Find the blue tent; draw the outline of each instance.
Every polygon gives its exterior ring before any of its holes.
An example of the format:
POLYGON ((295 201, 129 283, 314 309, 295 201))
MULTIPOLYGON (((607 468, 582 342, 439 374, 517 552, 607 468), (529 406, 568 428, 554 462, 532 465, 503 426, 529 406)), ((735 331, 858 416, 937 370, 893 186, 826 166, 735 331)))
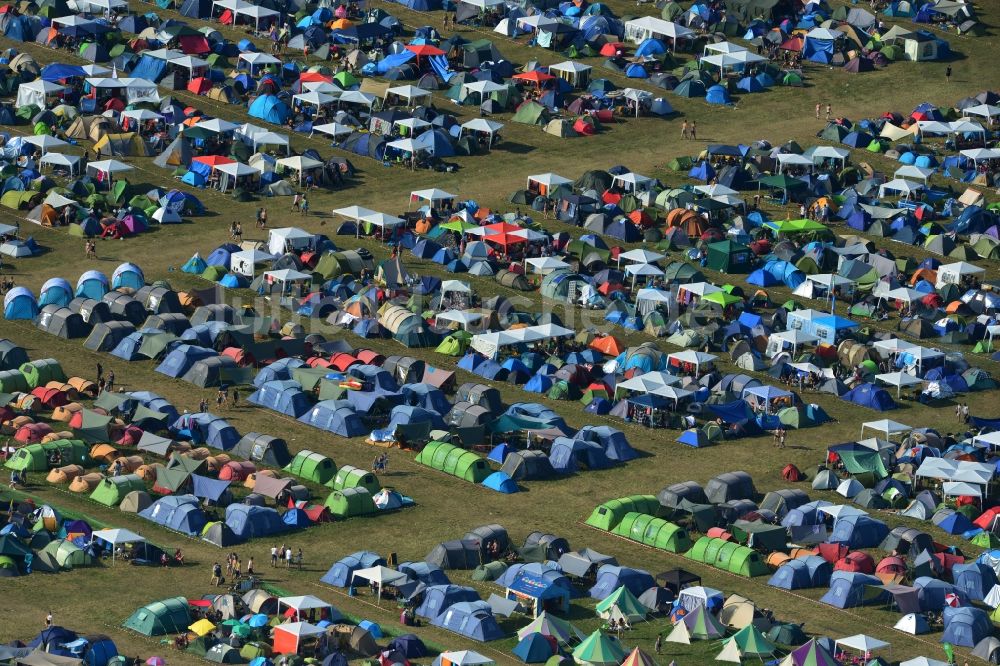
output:
POLYGON ((523 389, 526 391, 536 393, 546 393, 552 388, 553 380, 547 375, 536 374, 524 384, 523 389))
POLYGON ((557 437, 551 444, 549 455, 549 459, 554 470, 559 473, 574 473, 581 465, 590 470, 609 468, 613 464, 608 459, 602 447, 599 443, 565 437, 557 437))
POLYGON ((969 598, 965 593, 954 585, 929 576, 921 576, 914 580, 913 585, 918 591, 918 600, 921 612, 933 611, 938 612, 947 605, 945 600, 948 595, 955 594, 961 606, 969 605, 969 598))
POLYGON ((975 601, 983 601, 993 586, 997 584, 997 577, 993 569, 984 564, 972 562, 974 563, 959 564, 953 565, 952 576, 956 587, 965 593, 971 599, 975 601))
POLYGON ((200 506, 199 500, 192 495, 175 495, 164 497, 156 501, 137 515, 141 517, 173 530, 193 536, 200 535, 207 522, 207 518, 200 506))
POLYGON ((506 443, 500 443, 491 450, 487 457, 490 460, 502 464, 511 451, 511 447, 506 443))
POLYGON ((839 608, 846 608, 862 606, 869 603, 882 602, 888 594, 881 589, 882 581, 874 576, 857 573, 841 571, 834 571, 831 577, 829 590, 820 598, 820 602, 839 608))
POLYGON ((741 78, 737 84, 738 89, 748 93, 756 93, 764 91, 765 87, 757 77, 747 77, 741 78))
POLYGON ((812 586, 808 568, 803 559, 793 559, 781 565, 770 578, 767 583, 768 585, 782 589, 791 590, 807 588, 812 586))
POLYGON ((240 247, 233 244, 228 243, 220 246, 211 252, 204 262, 208 266, 217 266, 222 267, 228 270, 231 264, 231 255, 235 252, 240 252, 240 247))
POLYGON ((727 90, 722 85, 712 85, 706 92, 706 102, 713 104, 724 105, 731 104, 731 99, 727 90))
POLYGON ((689 171, 688 177, 706 182, 711 180, 715 177, 716 173, 706 159, 694 165, 689 171))
POLYGON ((943 617, 944 631, 941 642, 964 647, 972 648, 983 639, 992 635, 993 626, 988 614, 983 609, 966 606, 954 607, 943 608, 943 617))
POLYGON ((449 608, 457 603, 478 601, 480 598, 478 594, 473 588, 448 584, 428 586, 425 591, 423 601, 415 612, 419 616, 433 620, 440 616, 449 608))
POLYGON ((218 502, 228 489, 230 485, 230 481, 211 478, 196 474, 192 474, 191 478, 193 482, 193 487, 192 494, 196 497, 213 502, 218 502))
POLYGON ((95 300, 101 300, 108 291, 109 285, 108 278, 101 272, 94 270, 88 270, 81 275, 77 282, 75 296, 87 298, 95 300))
POLYGON ((667 52, 667 48, 663 42, 657 39, 649 38, 639 44, 634 54, 636 58, 647 56, 652 56, 664 54, 667 52))
POLYGON ((702 430, 695 428, 691 428, 682 432, 676 441, 683 444, 697 448, 704 447, 710 445, 708 438, 702 430))
POLYGON ((840 543, 852 549, 865 548, 873 548, 879 545, 888 533, 888 529, 885 523, 864 515, 850 515, 837 519, 828 541, 832 543, 840 543))
POLYGON ((257 390, 247 397, 248 402, 273 410, 285 415, 298 418, 307 412, 310 408, 311 402, 299 383, 291 380, 276 380, 266 382, 259 386, 257 390))
POLYGON ((197 361, 219 355, 214 350, 192 345, 180 344, 168 353, 157 367, 156 372, 175 378, 179 378, 188 372, 197 361))
POLYGON ((358 570, 387 564, 385 560, 376 553, 368 551, 357 551, 334 563, 322 578, 321 582, 337 587, 345 588, 349 586, 354 572, 358 570))
POLYGON ((623 432, 609 426, 598 426, 586 425, 575 434, 575 438, 600 443, 604 448, 606 457, 611 461, 625 462, 637 458, 638 454, 631 446, 623 432))
POLYGON ((813 37, 807 37, 804 42, 803 47, 803 57, 811 61, 824 64, 830 63, 834 54, 835 40, 829 39, 820 39, 813 37))
POLYGON ((607 564, 601 566, 597 571, 595 585, 588 590, 588 594, 592 599, 602 600, 623 585, 633 594, 637 597, 650 588, 655 587, 656 583, 651 575, 643 570, 607 564))
POLYGON ((553 639, 538 632, 526 635, 511 652, 525 663, 543 663, 553 656, 555 648, 553 639))
POLYGON ((286 530, 288 526, 282 521, 281 517, 275 509, 271 507, 254 506, 245 504, 231 504, 226 508, 225 523, 239 540, 246 540, 263 537, 286 530))
POLYGON ((405 404, 418 406, 445 415, 453 407, 442 390, 432 385, 425 383, 403 385, 400 390, 405 404))
POLYGON ((869 383, 863 383, 851 389, 840 398, 858 405, 879 411, 885 411, 896 409, 897 405, 891 397, 888 392, 869 383))
POLYGON ((422 583, 427 586, 442 585, 449 585, 450 581, 444 571, 439 567, 423 561, 416 562, 403 562, 398 565, 397 570, 407 575, 410 579, 422 583))
POLYGON ((135 331, 122 339, 109 354, 126 361, 134 361, 140 358, 139 351, 142 344, 143 333, 140 331, 135 331))
POLYGON ((39 306, 33 293, 25 287, 18 285, 4 295, 4 318, 8 320, 33 320, 39 313, 39 306))
POLYGON ((205 444, 213 448, 228 450, 234 447, 241 438, 237 430, 224 419, 209 413, 199 413, 191 414, 187 413, 181 415, 170 425, 169 430, 177 439, 188 440, 195 444, 205 444))
POLYGON ((207 267, 207 262, 197 253, 189 259, 181 268, 181 272, 199 275, 204 272, 207 267))
POLYGON ((297 419, 301 422, 344 437, 354 437, 366 434, 369 430, 364 425, 359 417, 346 401, 336 400, 326 400, 318 403, 297 419))
POLYGON ((612 222, 605 231, 605 235, 627 242, 640 242, 643 238, 643 234, 635 224, 630 220, 626 218, 622 218, 612 222))
POLYGON ((961 534, 974 528, 973 525, 965 515, 950 509, 941 509, 934 514, 932 518, 932 522, 941 529, 950 534, 961 534))
POLYGON ((39 308, 50 305, 68 306, 73 297, 74 293, 73 289, 69 282, 62 278, 57 277, 48 279, 43 285, 41 289, 38 304, 39 308))
POLYGON ((492 612, 488 603, 480 600, 459 602, 449 606, 446 612, 431 620, 431 624, 446 629, 473 640, 485 642, 502 639, 504 634, 492 612))
POLYGON ((430 423, 431 429, 447 429, 441 414, 420 407, 407 405, 399 405, 392 408, 390 415, 390 421, 387 427, 388 430, 394 430, 398 425, 402 425, 422 423, 430 423))
POLYGON ((127 288, 137 290, 145 286, 145 281, 143 271, 136 265, 129 262, 125 262, 118 266, 113 273, 112 278, 111 289, 127 288))
POLYGON ((118 651, 114 642, 106 636, 101 635, 99 636, 91 637, 83 653, 83 661, 88 666, 106 666, 110 660, 118 655, 118 651))
POLYGON ((267 382, 277 380, 286 380, 291 379, 291 371, 305 365, 304 361, 300 359, 292 357, 280 359, 261 369, 254 378, 253 385, 259 387, 267 382))
POLYGON ((482 485, 493 490, 506 494, 516 493, 519 489, 517 483, 504 472, 499 471, 491 473, 482 483, 482 485))
POLYGON ((291 112, 287 104, 274 95, 260 95, 248 106, 248 113, 251 117, 258 118, 270 123, 277 124, 284 124, 287 120, 291 112))

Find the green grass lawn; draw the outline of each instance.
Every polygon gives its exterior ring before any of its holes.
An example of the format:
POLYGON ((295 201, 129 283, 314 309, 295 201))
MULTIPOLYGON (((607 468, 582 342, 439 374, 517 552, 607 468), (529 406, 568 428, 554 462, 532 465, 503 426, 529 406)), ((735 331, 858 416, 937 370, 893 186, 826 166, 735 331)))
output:
MULTIPOLYGON (((789 461, 810 472, 822 461, 826 445, 858 438, 860 423, 880 416, 828 396, 802 396, 821 405, 836 420, 820 428, 790 432, 788 449, 774 450, 769 437, 731 441, 698 451, 675 443, 678 431, 643 429, 605 417, 585 415, 578 403, 560 403, 500 383, 504 401, 537 401, 557 409, 573 427, 606 423, 623 430, 643 456, 622 468, 577 474, 557 481, 529 483, 522 494, 503 496, 418 466, 410 453, 393 451, 385 483, 416 499, 416 507, 392 514, 325 525, 289 535, 285 542, 306 552, 304 571, 270 570, 265 563, 271 543, 258 541, 235 548, 244 560, 252 555, 269 582, 290 593, 315 593, 347 612, 399 630, 397 609, 320 585, 317 580, 336 559, 361 548, 398 553, 400 561, 420 559, 436 544, 484 523, 503 523, 518 542, 534 530, 564 535, 574 548, 588 546, 617 556, 622 563, 657 572, 679 565, 703 575, 705 584, 754 599, 782 619, 804 623, 809 633, 843 636, 863 631, 893 642, 895 659, 925 654, 939 658, 938 634, 914 638, 891 630, 897 614, 878 608, 839 610, 818 603, 820 589, 791 594, 766 587, 765 579, 745 580, 591 529, 582 522, 597 503, 621 495, 656 492, 668 484, 692 478, 702 483, 719 472, 742 469, 752 473, 760 493, 786 486, 779 471, 789 461)), ((887 70, 860 76, 807 64, 807 87, 741 97, 736 107, 722 108, 666 95, 680 114, 674 119, 625 119, 592 138, 558 139, 536 127, 507 123, 504 142, 489 155, 455 159, 462 167, 456 174, 415 172, 351 155, 359 175, 349 186, 311 196, 314 215, 300 216, 289 211, 290 200, 268 200, 271 227, 293 225, 332 236, 336 226, 325 211, 355 203, 393 214, 405 209, 409 191, 434 185, 499 210, 529 174, 550 171, 574 178, 587 169, 622 164, 675 185, 688 181, 663 167, 672 157, 699 153, 706 143, 747 143, 764 137, 776 145, 793 138, 806 148, 824 124, 811 115, 815 103, 831 101, 835 114, 858 118, 893 110, 907 112, 923 100, 945 105, 986 88, 1000 88, 995 33, 980 38, 948 36, 961 55, 951 85, 944 84, 944 64, 893 63, 887 70), (698 120, 700 141, 679 141, 680 117, 698 120)), ((34 636, 51 608, 58 623, 83 631, 109 633, 128 654, 163 654, 177 664, 202 662, 121 630, 118 625, 137 607, 164 596, 209 594, 210 565, 225 555, 213 546, 165 531, 145 521, 44 484, 36 475, 31 496, 102 523, 139 530, 160 545, 183 547, 191 564, 183 570, 140 569, 116 564, 50 576, 41 574, 3 581, 0 641, 34 636)), ((148 280, 167 279, 177 289, 205 288, 205 281, 179 272, 180 265, 197 250, 205 254, 227 239, 229 223, 238 218, 251 238, 255 203, 241 204, 213 191, 198 191, 210 214, 122 241, 98 242, 99 261, 85 261, 82 242, 58 230, 21 226, 49 250, 42 257, 5 262, 2 269, 36 291, 49 276, 74 278, 89 267, 110 273, 123 260, 140 264, 148 280)), ((123 363, 82 349, 81 342, 44 337, 29 323, 0 321, 0 334, 25 346, 33 358, 56 356, 70 374, 92 377, 98 360, 128 389, 150 389, 191 411, 208 392, 154 373, 152 363, 123 363)), ((241 433, 253 430, 285 437, 293 450, 306 448, 329 455, 338 463, 367 468, 378 451, 358 439, 339 439, 263 410, 246 406, 221 412, 241 433)), ((907 402, 892 418, 914 425, 957 431, 951 406, 929 407, 907 402)), ((516 65, 534 59, 549 65, 564 57, 489 33, 463 29, 467 37, 489 36, 516 65)), ((483 647, 430 627, 418 633, 442 648, 474 648, 507 663, 513 638, 483 647)), ((667 645, 661 663, 700 664, 713 660, 721 645, 703 642, 685 646, 667 645)), ((180 186, 148 159, 128 159, 138 169, 129 177, 138 193, 154 186, 180 186)), ((347 342, 389 354, 409 354, 448 368, 455 362, 428 350, 407 350, 392 341, 364 341, 347 335, 347 342)), ((245 110, 184 92, 173 93, 184 103, 234 121, 247 121, 245 110)), ((411 28, 427 24, 441 26, 442 13, 422 15, 392 3, 373 0, 411 28)), ((668 626, 660 619, 637 626, 623 642, 651 651, 655 634, 668 626)), ((585 632, 598 627, 591 601, 574 601, 571 618, 585 632)), ((69 56, 29 44, 16 46, 43 62, 76 62, 69 56)), ((969 394, 973 414, 996 415, 994 394, 969 394)), ((320 138, 294 136, 294 149, 317 148, 323 156, 338 153, 320 138)), ((516 295, 488 279, 469 278, 479 295, 516 295)), ((381 260, 388 250, 373 241, 334 237, 339 246, 366 246, 381 260)), ((452 581, 474 585, 485 597, 501 589, 456 571, 452 581)), ((405 255, 408 269, 443 276, 438 266, 405 255)), ((655 11, 620 0, 611 0, 618 15, 655 11)), ((645 86, 603 70, 594 58, 595 76, 607 76, 620 85, 645 86)), ((468 120, 471 112, 438 96, 435 103, 468 120)), ((866 153, 855 157, 891 171, 891 162, 866 153)), ((529 293, 527 310, 558 306, 529 293)), ((996 24, 997 7, 983 4, 979 9, 984 21, 996 24)), ((650 339, 644 334, 615 331, 629 345, 650 339)), ((1000 367, 983 357, 973 361, 1000 377, 1000 367)), ((921 523, 937 539, 951 544, 957 541, 921 523)), ((546 229, 580 231, 546 219, 546 229)), ((343 334, 328 327, 311 328, 334 338, 343 334)), ((997 278, 997 262, 986 262, 990 278, 997 278)), ((252 299, 250 292, 232 292, 230 299, 252 299)), ((904 248, 914 258, 927 256, 919 248, 904 248)), ((243 34, 225 27, 223 34, 234 40, 243 34)), ((716 281, 734 279, 708 271, 705 275, 716 281)), ((789 297, 784 290, 773 290, 776 301, 789 297)), ((10 221, 13 212, 2 208, 0 219, 10 221)), ((899 245, 875 239, 898 254, 899 245)), ((274 310, 273 315, 290 320, 291 313, 274 310)), ((579 310, 558 310, 579 320, 579 310)), ((176 13, 156 10, 164 18, 177 18, 176 13)), ((459 383, 474 379, 460 370, 459 383)), ((835 496, 811 491, 813 499, 835 496)), ((135 4, 133 10, 148 11, 150 6, 135 4)), ((511 631, 523 622, 505 622, 511 631)))

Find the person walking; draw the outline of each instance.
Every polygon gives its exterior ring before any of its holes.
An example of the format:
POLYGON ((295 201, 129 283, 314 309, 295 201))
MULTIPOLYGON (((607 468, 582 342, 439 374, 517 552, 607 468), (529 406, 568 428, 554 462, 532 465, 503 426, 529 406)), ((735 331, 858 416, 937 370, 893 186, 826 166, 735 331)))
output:
POLYGON ((296 193, 293 198, 291 206, 291 211, 299 211, 302 199, 302 194, 297 192, 296 193))
POLYGON ((98 380, 102 379, 104 375, 104 371, 103 366, 99 361, 96 365, 96 375, 98 380))
POLYGON ((662 633, 658 633, 654 645, 654 649, 656 654, 662 654, 662 650, 663 638, 662 633))
POLYGON ((297 551, 296 560, 297 566, 300 571, 302 570, 303 558, 303 552, 300 546, 297 551))
POLYGON ((945 76, 947 84, 948 83, 950 83, 952 75, 952 68, 949 64, 946 68, 945 76))
POLYGON ((215 562, 212 567, 212 575, 211 579, 210 584, 214 586, 218 586, 222 584, 223 579, 222 574, 222 568, 219 562, 215 562))
POLYGON ((290 569, 293 557, 293 553, 291 548, 289 547, 285 553, 286 564, 286 568, 290 569))
POLYGON ((817 103, 815 107, 815 115, 816 119, 820 119, 821 117, 821 103, 817 103))
POLYGON ((828 103, 827 102, 825 112, 827 122, 828 121, 830 121, 832 116, 832 108, 830 103, 828 103))
POLYGON ((239 393, 238 389, 234 386, 232 393, 232 408, 236 408, 238 403, 239 397, 239 393))
POLYGON ((109 370, 107 380, 105 387, 106 391, 113 392, 114 385, 115 381, 115 374, 113 370, 109 370))
POLYGON ((696 121, 692 121, 690 127, 690 140, 697 140, 697 130, 696 121))
POLYGON ((45 624, 46 628, 51 628, 53 625, 53 614, 51 610, 49 610, 46 616, 45 620, 45 624))
POLYGON ((681 134, 681 139, 689 139, 689 126, 687 120, 682 121, 681 134))
POLYGON ((198 409, 199 413, 203 413, 207 412, 208 404, 207 400, 203 397, 199 403, 198 409))
POLYGON ((278 563, 278 549, 276 545, 271 546, 271 566, 276 567, 278 563))
POLYGON ((786 439, 787 431, 783 428, 779 428, 779 444, 778 448, 784 449, 786 446, 786 439))

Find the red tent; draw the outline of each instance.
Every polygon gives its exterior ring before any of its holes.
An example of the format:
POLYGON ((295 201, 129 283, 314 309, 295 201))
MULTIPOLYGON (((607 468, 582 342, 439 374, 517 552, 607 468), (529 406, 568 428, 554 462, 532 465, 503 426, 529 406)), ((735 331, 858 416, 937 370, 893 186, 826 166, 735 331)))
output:
POLYGON ((206 155, 202 156, 193 157, 192 161, 204 164, 213 168, 215 168, 221 165, 234 163, 236 161, 231 158, 219 155, 206 155))
POLYGON ((608 57, 613 57, 622 54, 627 46, 622 42, 608 42, 603 45, 600 50, 600 55, 608 57))
POLYGON ((212 87, 211 81, 205 77, 195 77, 188 82, 187 90, 197 95, 202 95, 207 93, 212 87))
POLYGON ((418 64, 422 57, 442 56, 447 54, 446 52, 434 46, 428 44, 414 45, 405 45, 406 49, 414 53, 417 57, 418 64))
POLYGON ((573 126, 573 128, 579 135, 590 136, 597 134, 597 130, 595 126, 592 122, 588 122, 584 116, 576 120, 573 126))
POLYGON ((541 87, 542 83, 555 79, 553 75, 537 70, 531 70, 533 71, 516 74, 512 78, 517 81, 521 81, 534 84, 541 87))

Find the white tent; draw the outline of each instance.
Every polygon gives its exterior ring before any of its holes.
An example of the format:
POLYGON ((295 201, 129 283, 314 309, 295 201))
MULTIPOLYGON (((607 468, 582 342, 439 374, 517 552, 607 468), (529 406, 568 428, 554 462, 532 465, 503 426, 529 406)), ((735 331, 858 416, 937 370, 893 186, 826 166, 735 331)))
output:
POLYGON ((375 213, 373 210, 356 205, 352 205, 342 208, 334 209, 332 212, 333 215, 339 215, 353 220, 359 224, 362 218, 375 213))
POLYGON ((923 614, 915 613, 908 613, 902 617, 895 623, 894 628, 905 633, 916 635, 930 633, 930 628, 923 614))
POLYGON ((680 383, 681 378, 675 375, 660 371, 654 371, 635 376, 616 385, 616 389, 623 389, 640 393, 650 393, 662 388, 674 385, 680 383))
POLYGON ((233 132, 238 129, 241 125, 217 118, 213 118, 213 119, 202 121, 195 124, 195 127, 203 129, 210 132, 221 134, 225 134, 233 132))
POLYGON ((488 135, 487 148, 491 149, 498 133, 504 126, 505 124, 483 118, 474 118, 461 124, 461 135, 468 133, 480 133, 488 135))
POLYGON ((256 68, 274 64, 281 64, 281 60, 269 54, 258 52, 241 52, 238 58, 237 69, 239 69, 242 63, 246 63, 252 76, 256 68))
POLYGON ((286 227, 282 228, 270 229, 268 236, 268 251, 276 256, 280 256, 287 252, 303 249, 309 246, 313 239, 313 235, 306 231, 295 227, 286 227))
POLYGON ((255 270, 256 266, 265 264, 273 261, 275 257, 271 254, 258 249, 251 249, 232 253, 230 256, 230 270, 235 273, 251 278, 255 276, 255 270))
POLYGON ((40 164, 48 164, 54 167, 59 167, 66 168, 72 176, 78 172, 79 165, 81 157, 59 153, 46 153, 40 159, 40 164))
POLYGON ((479 334, 474 336, 471 343, 472 348, 490 358, 494 358, 501 347, 522 344, 528 344, 559 337, 568 337, 574 334, 574 330, 551 324, 547 324, 516 329, 479 334))
POLYGON ((323 167, 324 163, 311 157, 301 156, 293 156, 279 159, 275 163, 293 171, 298 172, 298 179, 300 187, 303 183, 303 180, 306 173, 323 167))
POLYGON ((235 14, 248 17, 252 19, 255 29, 260 30, 262 20, 279 16, 278 11, 257 5, 248 3, 242 3, 246 6, 240 6, 235 10, 235 14))
POLYGON ((894 171, 894 177, 902 179, 912 179, 921 180, 927 186, 928 180, 935 172, 934 168, 918 167, 914 165, 903 165, 894 171))
POLYGON ((115 560, 118 546, 131 543, 146 542, 145 538, 127 529, 121 529, 110 528, 92 532, 92 539, 99 539, 112 545, 112 560, 115 560))
POLYGON ((694 365, 696 375, 700 376, 702 366, 713 363, 718 357, 715 355, 694 350, 684 350, 682 351, 669 354, 667 358, 668 364, 672 361, 682 364, 689 364, 694 365))
POLYGON ((530 191, 545 195, 554 189, 562 185, 568 185, 572 186, 572 180, 551 172, 546 173, 531 175, 527 177, 526 189, 530 191))
POLYGON ((532 268, 532 272, 542 275, 545 275, 554 271, 569 268, 569 264, 559 259, 552 257, 539 257, 526 259, 525 263, 532 268))
POLYGON ((88 162, 87 169, 88 173, 93 173, 97 174, 101 173, 105 174, 109 181, 114 179, 116 174, 125 172, 132 171, 135 167, 113 159, 88 162))
POLYGON ((885 197, 887 192, 902 195, 904 199, 908 199, 914 194, 925 188, 923 184, 917 183, 901 178, 896 178, 879 186, 879 198, 885 197))
POLYGON ((647 250, 643 248, 639 248, 625 252, 619 255, 618 260, 619 267, 622 259, 627 261, 645 264, 652 264, 666 257, 665 255, 647 250))
POLYGON ((720 661, 734 663, 742 663, 742 655, 736 640, 731 638, 725 645, 723 649, 715 658, 716 661, 720 661))
POLYGON ((654 187, 656 183, 655 179, 631 172, 629 173, 617 175, 613 177, 613 186, 618 186, 623 192, 630 193, 636 193, 648 191, 654 187))
POLYGON ((482 666, 496 663, 491 659, 472 650, 464 650, 460 651, 442 652, 434 661, 435 666, 441 666, 448 663, 452 666, 482 666))
POLYGON ((354 131, 350 126, 344 125, 334 122, 313 126, 312 132, 320 132, 331 136, 336 140, 341 137, 349 135, 354 131))
POLYGON ((964 276, 977 274, 985 272, 984 268, 962 261, 941 265, 938 269, 936 288, 949 284, 959 284, 964 276))
POLYGON ((436 188, 430 188, 428 189, 418 190, 410 192, 409 203, 428 204, 433 209, 445 207, 451 204, 458 196, 436 188))
POLYGON ((391 95, 395 96, 406 101, 410 106, 429 105, 432 103, 432 92, 412 85, 405 85, 388 88, 386 91, 386 100, 391 95))
POLYGON ((953 497, 968 496, 982 498, 982 489, 978 486, 965 482, 945 482, 941 485, 944 497, 953 497))
POLYGON ((693 38, 696 33, 692 30, 682 25, 651 16, 645 16, 625 22, 625 38, 637 44, 649 38, 670 39, 672 50, 676 51, 677 40, 682 39, 693 38))
POLYGON ((51 149, 69 145, 68 142, 53 136, 42 134, 44 135, 33 135, 25 137, 24 141, 38 147, 44 156, 51 149))
POLYGON ((294 610, 299 613, 307 610, 322 609, 327 608, 333 610, 332 605, 312 595, 280 597, 277 604, 278 615, 281 615, 281 611, 282 607, 294 610))
POLYGON ((910 374, 901 372, 894 372, 890 373, 878 374, 875 377, 876 381, 891 386, 897 387, 897 399, 901 394, 901 389, 907 387, 922 384, 922 380, 910 374))
POLYGON ((33 105, 41 109, 47 108, 47 98, 65 90, 65 86, 42 79, 38 79, 25 83, 19 84, 16 100, 16 107, 23 107, 33 105))
POLYGON ((382 590, 385 585, 391 585, 397 582, 404 582, 408 579, 407 575, 395 570, 380 565, 364 569, 356 570, 352 576, 352 584, 359 579, 366 581, 370 584, 375 584, 378 589, 378 598, 381 598, 382 590))
POLYGON ((293 96, 293 102, 297 102, 302 105, 322 106, 327 104, 331 104, 336 101, 337 97, 329 94, 313 91, 300 93, 293 96))
POLYGON ((480 313, 454 309, 439 313, 435 316, 436 322, 453 322, 459 324, 463 329, 468 330, 470 326, 482 320, 484 316, 480 313))
POLYGON ((227 191, 230 179, 235 183, 239 178, 250 177, 261 174, 261 169, 237 162, 218 165, 215 170, 226 176, 220 179, 220 191, 223 192, 227 191))
MULTIPOLYGON (((253 146, 254 151, 257 152, 260 146, 285 146, 286 153, 290 153, 290 141, 287 135, 265 130, 263 131, 253 132, 250 136, 253 146)), ((246 126, 242 127, 245 131, 246 126)))

